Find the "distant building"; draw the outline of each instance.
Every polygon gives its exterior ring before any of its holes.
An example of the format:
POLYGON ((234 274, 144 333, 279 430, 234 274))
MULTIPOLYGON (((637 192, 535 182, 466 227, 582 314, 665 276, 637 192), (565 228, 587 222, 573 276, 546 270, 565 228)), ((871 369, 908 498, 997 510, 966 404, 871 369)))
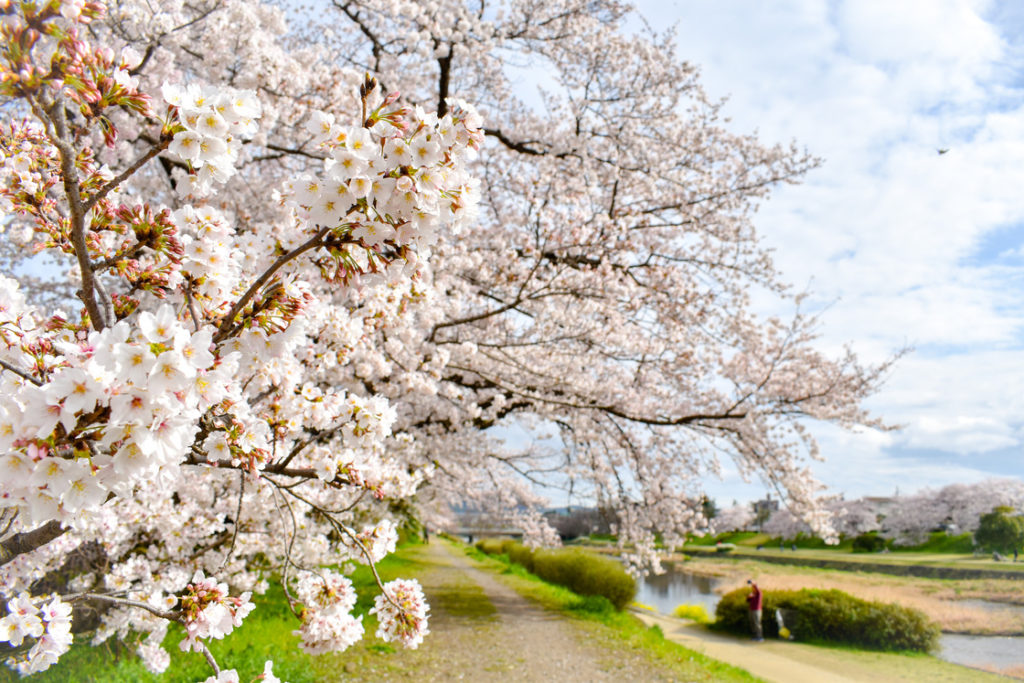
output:
POLYGON ((770 493, 766 493, 766 499, 755 501, 751 504, 755 516, 754 523, 759 531, 764 522, 768 520, 774 512, 778 511, 779 507, 779 501, 771 499, 770 493))

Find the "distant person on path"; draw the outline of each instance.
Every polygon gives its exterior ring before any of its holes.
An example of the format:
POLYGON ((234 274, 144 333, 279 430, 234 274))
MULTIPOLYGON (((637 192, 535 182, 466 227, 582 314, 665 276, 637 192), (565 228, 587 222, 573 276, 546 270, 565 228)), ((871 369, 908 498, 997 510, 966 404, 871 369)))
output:
POLYGON ((751 586, 751 591, 746 598, 749 610, 749 615, 754 641, 759 642, 763 641, 762 618, 763 597, 758 585, 748 578, 747 584, 751 586))

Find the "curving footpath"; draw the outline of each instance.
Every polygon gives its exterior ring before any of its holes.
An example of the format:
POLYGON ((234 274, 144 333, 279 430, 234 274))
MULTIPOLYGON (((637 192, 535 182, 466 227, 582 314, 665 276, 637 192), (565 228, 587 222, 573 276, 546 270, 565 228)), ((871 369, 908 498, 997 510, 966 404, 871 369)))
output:
POLYGON ((658 625, 667 639, 710 657, 744 669, 756 676, 770 682, 787 683, 852 683, 858 679, 847 678, 829 670, 818 667, 769 651, 775 644, 765 642, 741 641, 732 638, 711 633, 704 629, 680 620, 655 614, 646 610, 633 608, 632 612, 648 626, 658 625))

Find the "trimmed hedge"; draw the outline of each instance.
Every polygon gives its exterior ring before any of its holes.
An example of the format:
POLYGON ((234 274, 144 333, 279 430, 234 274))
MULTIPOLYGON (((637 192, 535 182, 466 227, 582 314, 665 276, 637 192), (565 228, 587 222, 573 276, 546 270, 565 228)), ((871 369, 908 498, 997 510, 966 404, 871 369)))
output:
MULTIPOLYGON (((796 640, 835 643, 867 649, 889 651, 933 651, 937 646, 940 629, 919 611, 897 605, 862 600, 838 590, 805 589, 798 591, 764 591, 762 622, 766 637, 778 637, 776 609, 796 611, 797 616, 786 620, 785 625, 796 640)), ((723 596, 716 609, 716 627, 735 633, 749 635, 750 629, 746 597, 748 588, 740 588, 723 596)))
POLYGON ((565 587, 581 596, 601 596, 609 601, 617 610, 621 610, 635 598, 637 588, 635 580, 615 560, 576 549, 540 549, 534 550, 513 541, 498 541, 494 539, 485 539, 477 542, 476 547, 483 552, 491 555, 506 554, 510 561, 520 565, 543 580, 565 587))
POLYGON ((504 554, 503 543, 501 539, 488 539, 480 539, 475 545, 476 548, 487 555, 497 555, 504 554))

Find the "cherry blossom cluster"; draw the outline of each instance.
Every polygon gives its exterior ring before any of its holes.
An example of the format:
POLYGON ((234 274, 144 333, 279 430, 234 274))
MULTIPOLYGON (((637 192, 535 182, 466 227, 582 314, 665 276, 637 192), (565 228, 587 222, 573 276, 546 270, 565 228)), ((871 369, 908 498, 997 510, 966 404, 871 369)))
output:
POLYGON ((397 579, 384 585, 382 594, 376 596, 374 606, 369 612, 377 615, 378 620, 377 637, 389 642, 398 642, 410 649, 416 649, 428 633, 428 607, 419 582, 415 580, 397 579))
POLYGON ((46 670, 70 649, 72 640, 71 627, 71 606, 61 600, 59 596, 52 596, 43 604, 36 606, 26 592, 21 592, 7 603, 8 615, 0 620, 0 640, 8 642, 13 647, 21 646, 27 636, 36 640, 25 657, 9 659, 7 663, 21 674, 26 675, 46 670))
POLYGON ((339 125, 333 115, 314 111, 307 126, 321 148, 329 153, 321 174, 306 174, 290 184, 282 197, 311 225, 328 227, 364 246, 365 252, 346 255, 363 269, 376 270, 384 245, 428 247, 435 243, 441 223, 448 223, 456 232, 474 218, 479 195, 478 185, 461 169, 466 150, 477 148, 482 139, 481 118, 471 106, 458 100, 441 119, 418 108, 410 109, 396 105, 397 94, 390 95, 374 106, 372 98, 378 89, 375 81, 369 81, 363 92, 370 109, 365 120, 366 127, 339 125))
POLYGON ((196 207, 186 205, 171 215, 171 221, 177 226, 183 251, 180 271, 175 279, 169 282, 169 286, 181 286, 187 282, 204 318, 221 310, 231 299, 240 281, 242 265, 237 258, 238 247, 235 243, 235 232, 227 218, 210 206, 196 207))
MULTIPOLYGON (((42 131, 38 123, 33 121, 17 122, 11 121, 8 129, 0 140, 0 216, 5 216, 13 211, 15 205, 12 199, 17 197, 23 192, 25 197, 30 196, 38 200, 43 200, 43 191, 48 186, 42 171, 51 167, 53 162, 52 150, 47 146, 40 146, 42 131)), ((7 220, 0 229, 5 230, 7 220)))
MULTIPOLYGON (((37 97, 41 88, 45 87, 76 104, 83 115, 91 119, 107 107, 119 107, 145 116, 151 114, 149 98, 138 91, 138 80, 130 75, 129 69, 137 65, 139 57, 132 49, 118 57, 110 47, 91 45, 82 34, 81 28, 104 15, 106 7, 102 2, 75 0, 54 0, 46 3, 26 3, 16 7, 5 6, 3 29, 6 39, 27 49, 5 50, 5 58, 0 64, 0 94, 10 97, 37 97), (60 59, 55 62, 60 67, 52 69, 48 59, 57 55, 47 54, 45 59, 35 61, 32 49, 42 33, 56 41, 60 59)), ((117 134, 116 129, 108 119, 101 117, 97 121, 105 143, 112 146, 117 134)))
POLYGON ((184 652, 193 649, 198 651, 203 647, 199 641, 210 638, 220 639, 242 624, 243 619, 255 608, 254 604, 250 601, 251 593, 247 592, 235 597, 229 595, 228 586, 212 577, 207 577, 200 569, 193 577, 180 601, 186 634, 179 646, 184 652))
POLYGON ((4 385, 11 400, 0 407, 0 471, 4 471, 4 498, 21 509, 26 523, 39 525, 52 519, 73 523, 101 505, 111 493, 129 496, 137 483, 153 477, 161 467, 178 465, 195 435, 200 414, 225 397, 233 368, 229 361, 214 368, 210 329, 191 333, 166 304, 153 313, 144 310, 133 324, 123 320, 101 332, 67 334, 55 337, 44 335, 41 323, 31 321, 28 312, 11 307, 0 313, 0 329, 7 344, 8 355, 20 366, 34 359, 36 368, 48 374, 47 382, 31 383, 5 375, 4 385), (44 355, 35 350, 41 345, 60 352, 60 356, 44 355))
MULTIPOLYGON (((208 677, 203 683, 240 683, 239 675, 235 669, 223 669, 218 674, 208 677)), ((265 662, 263 674, 262 672, 256 679, 266 683, 281 683, 281 680, 273 672, 273 663, 271 659, 265 662)))
POLYGON ((351 537, 343 536, 341 543, 344 547, 343 555, 348 559, 365 564, 376 563, 395 550, 398 539, 397 527, 393 521, 385 519, 374 526, 365 526, 362 530, 351 537))
POLYGON ((179 194, 200 198, 210 194, 214 183, 223 184, 235 174, 235 165, 242 139, 251 138, 257 129, 256 119, 261 116, 261 106, 255 92, 190 84, 184 87, 165 83, 162 90, 163 98, 171 108, 174 134, 167 151, 188 165, 188 172, 175 173, 179 194))
POLYGON ((300 647, 309 654, 317 655, 334 651, 343 651, 363 637, 362 617, 354 617, 351 612, 355 605, 357 596, 349 579, 338 573, 328 571, 321 574, 308 573, 299 579, 296 589, 296 595, 303 605, 301 628, 293 633, 302 639, 300 647))

